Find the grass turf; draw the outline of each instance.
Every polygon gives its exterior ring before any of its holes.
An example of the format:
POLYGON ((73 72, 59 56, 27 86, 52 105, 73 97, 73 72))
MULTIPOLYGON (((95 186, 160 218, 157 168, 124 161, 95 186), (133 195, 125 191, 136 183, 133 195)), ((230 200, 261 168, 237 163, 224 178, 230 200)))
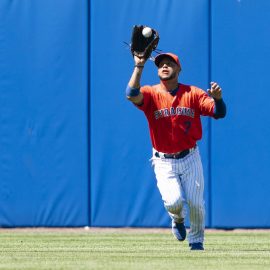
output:
POLYGON ((113 269, 117 270, 126 269, 131 270, 136 269, 143 270, 148 269, 161 270, 168 269, 197 269, 229 270, 254 269, 270 269, 270 232, 263 231, 226 232, 222 231, 206 232, 205 251, 189 251, 187 240, 181 243, 175 240, 168 230, 157 232, 134 230, 96 231, 91 229, 85 232, 81 230, 72 232, 62 231, 34 231, 27 232, 14 230, 10 231, 1 230, 0 235, 0 269, 97 269, 108 270, 113 269))

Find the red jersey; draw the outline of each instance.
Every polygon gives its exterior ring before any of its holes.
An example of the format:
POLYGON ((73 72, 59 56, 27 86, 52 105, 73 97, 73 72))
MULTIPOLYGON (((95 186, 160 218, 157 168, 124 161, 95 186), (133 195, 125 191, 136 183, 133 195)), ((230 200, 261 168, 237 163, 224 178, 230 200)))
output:
POLYGON ((151 139, 153 147, 158 151, 165 153, 174 153, 194 147, 197 141, 201 139, 202 135, 201 115, 208 116, 213 116, 215 104, 214 100, 204 91, 194 86, 179 84, 178 90, 174 96, 165 90, 162 89, 160 84, 152 86, 143 86, 140 90, 144 97, 143 104, 137 107, 145 113, 148 121, 151 139))

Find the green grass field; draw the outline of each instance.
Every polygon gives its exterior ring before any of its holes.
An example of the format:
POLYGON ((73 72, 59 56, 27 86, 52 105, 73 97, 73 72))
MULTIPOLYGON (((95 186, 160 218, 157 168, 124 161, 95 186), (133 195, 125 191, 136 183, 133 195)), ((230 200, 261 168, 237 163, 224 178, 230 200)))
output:
POLYGON ((81 230, 62 230, 56 230, 0 230, 0 269, 100 269, 104 270, 111 269, 119 270, 124 269, 132 270, 137 269, 141 270, 150 269, 159 270, 172 269, 211 269, 215 270, 222 269, 231 269, 235 270, 248 269, 270 269, 270 231, 206 231, 205 251, 190 251, 187 242, 180 243, 174 239, 169 230, 123 230, 119 229, 109 230, 99 230, 91 229, 87 231, 81 230))

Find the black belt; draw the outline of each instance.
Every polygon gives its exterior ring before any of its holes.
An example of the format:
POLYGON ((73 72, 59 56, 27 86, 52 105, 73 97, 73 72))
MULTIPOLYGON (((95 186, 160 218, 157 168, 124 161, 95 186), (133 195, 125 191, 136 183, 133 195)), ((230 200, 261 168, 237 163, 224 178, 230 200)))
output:
POLYGON ((195 147, 190 149, 184 150, 178 153, 174 154, 160 154, 159 152, 155 152, 155 156, 160 158, 161 157, 175 159, 181 159, 188 155, 191 151, 195 149, 196 145, 195 147))

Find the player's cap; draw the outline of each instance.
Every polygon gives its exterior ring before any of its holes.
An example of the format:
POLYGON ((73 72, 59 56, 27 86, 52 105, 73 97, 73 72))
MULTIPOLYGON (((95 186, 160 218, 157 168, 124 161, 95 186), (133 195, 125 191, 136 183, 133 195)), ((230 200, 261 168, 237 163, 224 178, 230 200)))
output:
POLYGON ((178 56, 172 53, 162 53, 156 56, 154 61, 156 66, 159 66, 159 64, 164 57, 168 57, 171 58, 181 69, 181 66, 178 56))

